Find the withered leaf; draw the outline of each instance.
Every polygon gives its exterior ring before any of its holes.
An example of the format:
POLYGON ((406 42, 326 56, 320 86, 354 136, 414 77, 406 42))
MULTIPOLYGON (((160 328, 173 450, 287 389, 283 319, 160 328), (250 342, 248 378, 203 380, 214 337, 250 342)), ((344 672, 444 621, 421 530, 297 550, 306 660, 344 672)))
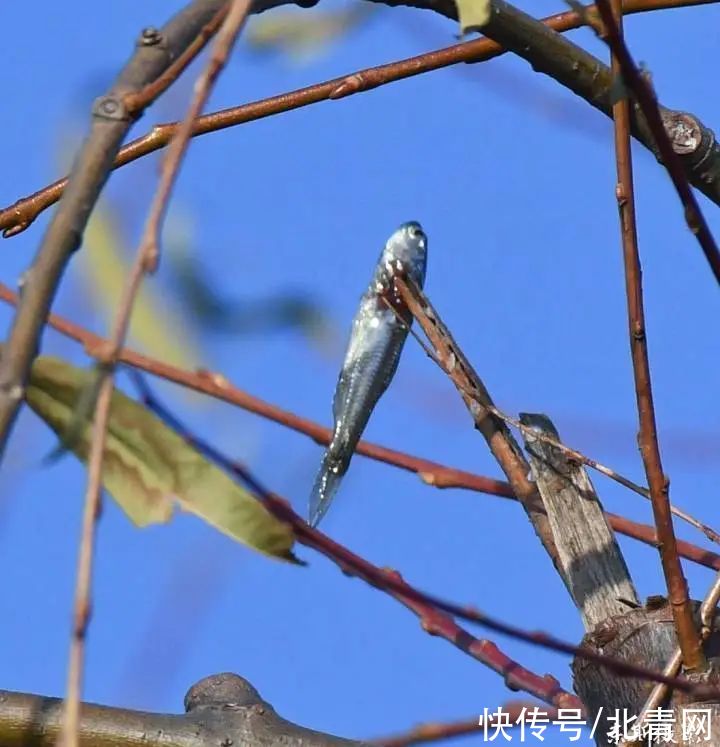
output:
MULTIPOLYGON (((195 514, 225 534, 265 554, 291 560, 294 537, 291 527, 277 519, 246 490, 141 404, 115 389, 112 399, 102 478, 103 486, 133 522, 140 527, 169 521, 176 503, 184 510, 195 514)), ((78 432, 65 445, 84 462, 88 459, 92 426, 86 416, 84 427, 77 428, 77 404, 93 381, 93 372, 75 367, 57 358, 41 356, 34 362, 26 394, 27 403, 58 435, 61 441, 70 426, 78 432)))

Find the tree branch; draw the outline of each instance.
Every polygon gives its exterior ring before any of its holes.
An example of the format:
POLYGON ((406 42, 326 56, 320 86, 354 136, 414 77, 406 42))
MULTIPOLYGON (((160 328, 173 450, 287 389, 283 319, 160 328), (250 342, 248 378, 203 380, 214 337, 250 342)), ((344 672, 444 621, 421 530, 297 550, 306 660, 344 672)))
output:
POLYGON ((139 39, 137 49, 108 92, 97 100, 93 106, 91 128, 72 169, 67 188, 45 234, 31 266, 22 278, 22 295, 0 363, 0 458, 4 452, 8 437, 23 398, 23 391, 32 361, 37 352, 44 324, 62 275, 72 255, 80 246, 87 221, 111 170, 117 151, 138 113, 127 110, 125 96, 139 91, 158 78, 194 41, 227 0, 193 0, 169 21, 161 31, 146 29, 139 39))
MULTIPOLYGON (((689 683, 683 678, 670 678, 641 666, 610 658, 542 632, 528 630, 496 619, 473 607, 456 604, 422 592, 404 581, 396 571, 374 565, 310 526, 293 510, 288 502, 264 488, 253 477, 246 483, 270 513, 293 528, 297 541, 330 559, 346 575, 355 576, 396 599, 417 613, 424 608, 433 611, 433 618, 426 620, 434 627, 438 612, 474 623, 515 639, 537 646, 591 661, 624 676, 657 682, 664 682, 681 691, 693 693, 700 697, 715 697, 720 691, 700 683, 689 683)), ((167 368, 162 377, 177 382, 188 381, 191 389, 197 376, 160 362, 154 362, 153 370, 145 369, 151 374, 167 368), (164 374, 172 371, 178 374, 178 379, 164 374)), ((216 380, 207 387, 198 386, 196 391, 202 391, 229 402, 233 399, 222 390, 230 388, 228 382, 216 380)), ((118 358, 136 366, 144 356, 126 350, 118 358), (132 357, 137 363, 131 363, 132 357)), ((100 340, 101 348, 104 342, 88 331, 87 336, 92 356, 92 341, 100 340)), ((462 635, 469 636, 466 632, 458 629, 462 635)))
POLYGON ((532 427, 531 433, 522 433, 538 488, 543 500, 559 553, 567 585, 587 632, 607 618, 627 611, 629 605, 640 606, 639 598, 621 550, 605 516, 602 505, 589 477, 582 465, 570 459, 561 451, 538 438, 540 434, 550 435, 555 441, 559 441, 559 435, 552 421, 544 415, 524 413, 521 417, 523 425, 532 427))
MULTIPOLYGON (((167 425, 186 439, 207 458, 244 484, 274 517, 291 525, 298 542, 322 554, 336 564, 346 575, 355 576, 395 599, 417 615, 424 630, 430 634, 442 637, 460 649, 504 675, 506 683, 514 689, 521 688, 554 705, 566 704, 574 708, 583 706, 577 698, 563 690, 555 678, 548 675, 539 677, 506 657, 489 641, 477 639, 456 624, 454 617, 477 623, 502 634, 560 652, 574 653, 581 660, 589 659, 623 676, 663 682, 710 697, 716 691, 705 683, 689 685, 684 680, 670 679, 661 674, 617 659, 610 659, 598 652, 580 648, 542 632, 534 632, 493 619, 475 608, 458 605, 424 593, 406 583, 398 572, 388 568, 379 568, 308 524, 294 512, 289 503, 270 491, 245 467, 233 461, 204 441, 190 433, 177 418, 150 396, 151 404, 167 425)), ((147 397, 149 389, 139 380, 141 392, 147 397)))
POLYGON ((404 304, 421 327, 433 346, 437 358, 443 362, 443 367, 458 390, 473 420, 475 427, 484 438, 524 509, 545 549, 564 583, 567 584, 549 522, 544 510, 540 509, 543 504, 536 485, 529 478, 531 468, 510 431, 502 419, 489 412, 487 406, 495 407, 492 399, 484 384, 458 346, 427 298, 409 278, 394 277, 394 284, 404 304))
MULTIPOLYGON (((522 690, 549 704, 561 707, 582 707, 580 701, 573 695, 564 690, 556 679, 550 675, 539 676, 510 658, 492 642, 486 639, 480 640, 458 625, 450 615, 436 609, 426 602, 408 597, 400 592, 388 591, 392 596, 417 615, 424 630, 431 635, 441 637, 460 650, 502 676, 507 687, 513 690, 522 690)), ((251 490, 261 494, 265 492, 245 466, 229 458, 214 447, 194 434, 166 407, 156 398, 142 377, 138 373, 136 382, 143 403, 152 411, 196 449, 231 475, 249 486, 251 490)), ((402 583, 402 578, 399 573, 393 571, 393 577, 402 583)))
MULTIPOLYGON (((485 719, 476 717, 467 720, 448 722, 428 722, 420 724, 406 732, 372 740, 377 747, 410 747, 414 745, 452 739, 463 736, 469 736, 483 731, 484 742, 488 737, 484 732, 498 719, 492 714, 485 719)), ((525 711, 530 711, 537 706, 533 703, 516 702, 512 701, 503 705, 499 710, 514 726, 523 717, 525 711)), ((559 719, 559 709, 551 708, 538 710, 541 714, 550 720, 559 719)))
MULTIPOLYGON (((235 387, 221 375, 205 371, 189 372, 125 348, 120 354, 119 360, 137 369, 245 410, 309 437, 321 445, 329 445, 332 433, 330 429, 263 400, 235 387)), ((366 441, 359 441, 356 452, 366 457, 418 475, 423 482, 437 488, 458 488, 513 500, 517 499, 508 483, 448 466, 366 441)), ((55 314, 50 314, 48 324, 63 335, 82 344, 90 355, 102 346, 103 339, 91 332, 55 314)), ((657 549, 658 541, 654 527, 632 521, 622 516, 607 512, 608 521, 614 530, 657 549)), ((720 570, 720 555, 680 539, 677 548, 682 557, 711 569, 720 570)), ((13 304, 17 303, 17 295, 0 282, 0 300, 13 304)))
MULTIPOLYGON (((624 41, 621 22, 622 17, 618 10, 617 21, 607 0, 599 0, 597 8, 604 28, 599 34, 611 50, 613 62, 612 69, 614 74, 621 77, 632 92, 638 107, 646 120, 662 162, 665 166, 683 206, 686 223, 698 242, 717 282, 720 283, 720 252, 688 181, 679 157, 674 150, 666 131, 653 89, 645 77, 641 76, 624 41)), ((618 156, 618 171, 625 175, 618 179, 623 189, 632 182, 629 124, 630 108, 628 99, 622 99, 613 105, 618 156), (618 124, 618 116, 622 125, 618 124)), ((622 217, 627 212, 626 225, 634 224, 634 198, 631 190, 624 198, 626 204, 620 208, 622 217)), ((628 234, 635 233, 634 227, 628 234)))
MULTIPOLYGON (((483 29, 484 34, 529 62, 534 70, 545 73, 606 115, 612 117, 612 94, 614 77, 609 67, 577 45, 503 0, 493 0, 491 19, 483 29)), ((662 123, 689 182, 720 206, 720 149, 713 132, 706 127, 694 115, 659 107, 662 123)), ((651 130, 643 114, 635 106, 631 113, 631 132, 635 138, 653 152, 660 162, 661 157, 651 130)), ((455 17, 454 0, 430 0, 434 9, 451 18, 455 17)), ((426 0, 407 0, 408 4, 421 3, 426 0)))
POLYGON ((95 549, 96 528, 101 506, 102 475, 116 364, 128 331, 133 307, 144 277, 157 268, 162 221, 190 139, 192 123, 202 111, 219 76, 223 69, 250 10, 252 0, 231 0, 229 7, 216 12, 187 50, 157 80, 162 82, 154 89, 152 84, 139 92, 139 105, 158 94, 170 84, 168 71, 177 76, 213 34, 217 35, 209 61, 197 80, 187 113, 171 144, 164 162, 158 186, 151 204, 144 231, 117 310, 109 341, 104 350, 98 371, 98 392, 95 404, 87 472, 87 484, 80 542, 73 624, 71 638, 65 720, 61 742, 64 747, 76 747, 78 743, 78 723, 84 664, 84 645, 90 617, 92 572, 95 549))
MULTIPOLYGON (((333 101, 394 82, 460 63, 476 63, 489 60, 508 52, 502 45, 488 38, 481 38, 396 62, 357 71, 348 75, 243 105, 214 112, 198 118, 193 126, 193 136, 203 135, 325 101, 333 101)), ((713 134, 691 114, 664 109, 663 116, 675 150, 698 164, 711 175, 720 168, 720 152, 716 148, 713 134)), ((67 178, 63 178, 36 192, 20 199, 10 206, 0 210, 0 230, 6 238, 22 232, 45 210, 57 202, 67 185, 67 178)), ((112 168, 118 168, 165 147, 171 140, 180 123, 173 122, 157 125, 147 134, 130 142, 119 151, 112 168)), ((628 14, 711 3, 717 0, 626 0, 623 6, 624 13, 628 14)), ((584 24, 580 14, 570 11, 546 17, 541 23, 558 32, 576 29, 584 24)), ((720 203, 720 192, 711 194, 705 192, 710 199, 720 203)), ((588 6, 589 13, 595 6, 588 6)))
MULTIPOLYGON (((362 747, 364 743, 340 738, 307 729, 282 719, 249 682, 234 674, 218 674, 203 679, 190 689, 185 698, 186 715, 158 714, 82 703, 79 731, 80 744, 84 747, 218 747, 222 745, 247 745, 251 747, 265 747, 272 744, 282 744, 288 747, 362 747)), ((4 691, 0 691, 0 743, 5 747, 55 747, 61 730, 62 699, 4 691)))
MULTIPOLYGON (((62 276, 74 252, 80 247, 89 216, 113 167, 114 160, 129 129, 140 113, 135 107, 149 103, 153 95, 159 95, 167 88, 169 68, 177 77, 190 60, 189 48, 195 56, 202 48, 212 27, 228 0, 192 0, 161 29, 147 28, 141 33, 136 50, 106 94, 97 99, 93 106, 90 130, 77 156, 65 191, 30 267, 23 275, 21 283, 22 295, 0 362, 0 460, 4 454, 9 434, 23 400, 24 388, 32 361, 37 353, 44 324, 62 276), (140 92, 140 98, 132 98, 140 92)), ((252 12, 257 13, 282 4, 285 0, 253 0, 252 12)), ((310 8, 317 0, 297 0, 297 4, 310 8)))
MULTIPOLYGON (((688 587, 679 558, 670 508, 669 481, 663 471, 656 424, 645 322, 641 264, 637 234, 630 132, 630 106, 627 98, 621 98, 613 106, 617 182, 616 193, 619 213, 627 302, 628 327, 639 424, 638 442, 649 488, 654 519, 660 543, 659 552, 684 664, 691 671, 701 671, 707 667, 700 636, 694 622, 688 587)), ((598 7, 608 38, 614 40, 611 46, 613 73, 627 77, 628 56, 622 37, 622 20, 617 1, 614 8, 605 0, 599 0, 598 7)), ((664 142, 663 154, 675 157, 665 136, 657 108, 651 111, 644 105, 643 110, 660 140, 664 142)), ((697 207, 689 186, 684 182, 692 203, 697 207)), ((630 62, 632 68, 639 81, 639 73, 630 62)))

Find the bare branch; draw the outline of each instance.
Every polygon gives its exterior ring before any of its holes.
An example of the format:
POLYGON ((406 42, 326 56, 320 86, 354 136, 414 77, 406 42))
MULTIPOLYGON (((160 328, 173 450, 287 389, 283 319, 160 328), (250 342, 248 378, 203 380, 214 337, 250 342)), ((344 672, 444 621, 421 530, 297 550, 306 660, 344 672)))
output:
MULTIPOLYGON (((276 406, 235 387, 224 376, 205 371, 193 372, 187 371, 128 349, 123 349, 118 357, 120 361, 137 369, 240 408, 307 436, 323 446, 330 442, 331 429, 276 406)), ((365 441, 359 441, 357 453, 372 459, 418 475, 428 485, 439 488, 459 488, 517 501, 509 483, 465 471, 365 441)), ((93 333, 55 314, 49 314, 48 324, 62 334, 84 345, 88 354, 93 355, 104 347, 105 341, 93 333)), ((657 549, 658 543, 655 528, 609 512, 607 516, 612 529, 657 549)), ((711 569, 720 570, 720 555, 687 542, 680 540, 677 547, 681 555, 691 561, 711 569)), ((17 303, 17 295, 0 282, 0 300, 13 304, 17 303)))
POLYGON ((600 501, 587 473, 580 464, 572 461, 558 449, 537 438, 541 434, 549 434, 555 441, 559 441, 559 436, 551 420, 542 414, 522 414, 522 423, 531 427, 531 433, 523 436, 538 487, 541 494, 559 553, 566 584, 580 613, 586 631, 590 631, 606 618, 626 612, 629 605, 639 606, 639 599, 624 558, 606 518, 600 501))
MULTIPOLYGON (((376 739, 371 742, 380 747, 409 747, 413 745, 422 744, 476 734, 488 728, 496 720, 490 716, 486 719, 476 717, 470 719, 451 722, 430 722, 421 724, 404 733, 376 739)), ((535 703, 511 702, 502 705, 502 712, 513 724, 521 718, 525 709, 530 710, 536 707, 535 703)), ((553 720, 558 718, 558 709, 537 709, 546 719, 553 720)))
MULTIPOLYGON (((720 600, 720 576, 718 574, 700 606, 699 614, 701 626, 700 632, 703 642, 708 639, 713 630, 717 607, 720 600)), ((638 729, 642 727, 650 712, 660 707, 664 701, 670 689, 669 687, 663 684, 658 684, 653 689, 641 711, 636 724, 638 729)), ((663 671, 668 676, 674 676, 679 672, 683 659, 682 650, 678 647, 663 671)))
MULTIPOLYGON (((560 707, 581 707, 580 701, 573 695, 562 689, 557 680, 550 675, 539 676, 511 659, 492 642, 486 639, 478 639, 459 626, 451 616, 420 600, 409 598, 401 593, 389 591, 392 596, 417 615, 424 630, 431 635, 443 638, 460 650, 502 676, 507 687, 513 690, 522 690, 550 704, 560 707)), ((218 450, 192 432, 156 398, 144 380, 138 375, 136 381, 143 403, 194 447, 229 473, 249 486, 251 490, 261 494, 266 492, 244 465, 227 457, 218 450)), ((394 578, 402 582, 401 574, 393 572, 394 578)))
MULTIPOLYGON (((700 636, 695 626, 688 588, 679 558, 670 508, 669 481, 663 471, 657 433, 645 324, 641 264, 637 236, 630 131, 630 107, 627 99, 622 98, 613 105, 617 180, 616 193, 620 222, 626 288, 630 344, 639 422, 639 447, 648 482, 655 523, 660 540, 659 551, 684 663, 691 672, 706 669, 707 662, 703 653, 700 636)), ((627 61, 623 62, 622 52, 627 53, 622 37, 620 6, 617 0, 613 9, 606 0, 599 0, 598 9, 609 34, 614 30, 612 50, 612 68, 616 76, 622 72, 627 78, 627 61)), ((643 110, 651 127, 665 142, 664 156, 672 150, 663 129, 657 108, 651 113, 644 105, 643 110)), ((685 182, 690 198, 694 203, 694 198, 685 182)))
POLYGON ((162 171, 159 185, 151 205, 144 232, 119 305, 108 345, 103 352, 99 373, 100 377, 93 422, 93 429, 88 460, 88 477, 79 554, 74 620, 71 638, 65 721, 61 741, 67 747, 78 747, 79 713, 84 663, 84 644, 90 616, 92 572, 97 520, 100 513, 103 465, 114 382, 114 370, 129 327, 133 306, 145 274, 154 271, 158 261, 161 225, 182 160, 189 143, 193 120, 200 114, 206 103, 215 82, 227 60, 251 7, 251 0, 233 0, 219 30, 209 62, 196 84, 193 99, 183 122, 170 146, 162 171))
MULTIPOLYGON (((241 677, 231 674, 218 674, 203 679, 190 689, 185 698, 186 715, 157 714, 83 703, 79 725, 79 739, 81 747, 217 747, 221 745, 247 745, 251 747, 264 747, 271 744, 282 744, 288 747, 362 747, 364 743, 317 732, 289 722, 279 716, 270 704, 264 701, 252 685, 241 677)), ((62 703, 60 699, 0 690, 0 741, 4 747, 56 747, 62 724, 62 703)))
MULTIPOLYGON (((534 70, 545 73, 606 115, 612 118, 612 96, 614 77, 609 67, 574 43, 503 0, 493 0, 491 20, 482 30, 486 35, 529 62, 534 70)), ((720 205, 720 148, 713 133, 694 115, 660 108, 668 136, 672 139, 672 147, 689 181, 715 203, 720 205)), ((661 155, 655 144, 655 138, 646 120, 638 110, 631 111, 631 131, 635 138, 653 152, 660 161, 661 155)), ((455 15, 454 0, 439 0, 435 9, 451 17, 455 15)))
MULTIPOLYGON (((239 479, 276 518, 291 525, 298 541, 326 556, 347 575, 359 577, 372 586, 394 598, 417 615, 424 630, 432 635, 440 636, 502 674, 510 687, 522 688, 555 705, 565 703, 573 707, 581 706, 577 698, 561 689, 556 679, 548 675, 542 678, 526 670, 510 660, 488 641, 479 641, 457 625, 455 617, 479 624, 514 638, 562 652, 574 652, 577 659, 592 661, 621 676, 647 678, 653 681, 668 681, 662 675, 617 659, 610 660, 601 653, 577 647, 541 632, 532 632, 494 619, 474 608, 461 606, 426 594, 406 583, 398 572, 387 568, 380 569, 336 542, 308 524, 293 511, 289 503, 270 491, 245 467, 233 461, 201 439, 190 433, 177 418, 153 400, 155 409, 170 427, 190 441, 196 449, 227 472, 239 479)), ((687 681, 675 679, 667 683, 685 690, 689 687, 695 692, 709 695, 714 689, 703 683, 688 685, 687 681)), ((141 391, 149 392, 141 383, 141 391)))
MULTIPOLYGON (((650 490, 636 483, 609 467, 564 444, 549 434, 530 427, 519 419, 512 417, 487 400, 482 393, 478 396, 472 389, 463 384, 457 377, 454 383, 466 396, 475 401, 492 414, 507 424, 516 428, 525 436, 530 436, 533 441, 539 441, 556 449, 570 459, 581 463, 595 470, 646 499, 651 500, 650 490)), ((671 513, 702 532, 710 540, 720 544, 720 535, 712 528, 676 506, 670 504, 671 513)), ((449 377, 454 373, 448 367, 418 334, 410 327, 409 332, 426 353, 449 377)), ((399 322, 405 326, 406 322, 387 299, 383 299, 388 307, 395 312, 399 322)), ((456 348, 454 341, 448 340, 448 344, 456 348)), ((425 298, 422 291, 418 296, 425 298)))
POLYGON ((193 41, 227 0, 193 0, 160 30, 146 29, 140 37, 137 49, 108 92, 94 103, 92 114, 92 126, 73 167, 67 188, 45 234, 31 266, 22 278, 22 295, 0 363, 0 457, 4 452, 8 437, 23 398, 23 391, 32 361, 37 352, 43 327, 57 288, 68 262, 81 243, 84 230, 93 207, 107 179, 120 146, 135 118, 135 114, 127 109, 124 102, 126 95, 139 91, 158 78, 193 41))
MULTIPOLYGON (((492 59, 508 51, 499 43, 487 38, 481 38, 389 64, 357 71, 348 75, 264 99, 199 117, 194 123, 193 136, 203 135, 325 101, 336 100, 404 79, 460 63, 477 63, 492 59)), ((692 114, 663 108, 662 115, 674 148, 683 158, 684 166, 692 183, 712 200, 720 205, 720 190, 713 175, 720 178, 720 153, 712 132, 692 114)), ((6 238, 24 231, 43 211, 57 202, 68 184, 66 177, 0 210, 0 229, 6 238)), ((131 142, 119 151, 112 168, 118 168, 165 147, 171 140, 178 126, 176 122, 157 125, 147 134, 131 142)), ((622 8, 626 14, 706 4, 716 0, 626 0, 622 8)), ((541 22, 558 33, 583 26, 582 16, 572 10, 547 17, 541 22)), ((597 91, 609 94, 611 76, 603 74, 597 91)), ((596 106, 606 114, 610 113, 609 95, 601 100, 598 93, 596 106)), ((586 99, 591 96, 589 84, 582 84, 586 99)), ((589 13, 595 6, 588 6, 589 13)))
POLYGON ((487 406, 494 406, 491 396, 477 374, 456 343, 427 298, 411 279, 395 276, 394 281, 395 287, 405 305, 421 327, 435 349, 436 356, 461 395, 477 429, 481 433, 506 476, 515 494, 519 499, 547 553, 564 581, 559 557, 547 516, 538 507, 543 504, 536 487, 529 479, 530 467, 517 443, 502 419, 489 412, 487 406))
MULTIPOLYGON (((667 170, 683 206, 685 218, 689 229, 695 235, 716 280, 720 284, 720 252, 690 186, 680 158, 675 151, 669 138, 655 94, 647 79, 640 74, 623 39, 620 9, 615 15, 608 0, 598 0, 597 8, 605 29, 600 35, 612 51, 614 73, 622 78, 632 93, 648 125, 661 159, 667 170)), ((623 150, 627 150, 627 158, 618 153, 618 158, 628 163, 626 176, 631 180, 632 175, 630 149, 630 108, 628 100, 621 100, 614 105, 613 112, 616 124, 616 149, 619 144, 619 137, 623 138, 623 150), (618 124, 618 116, 622 125, 618 124)), ((631 193, 624 196, 627 207, 620 206, 622 220, 625 213, 634 223, 633 197, 631 193)), ((624 187, 625 180, 619 178, 620 185, 624 187)))

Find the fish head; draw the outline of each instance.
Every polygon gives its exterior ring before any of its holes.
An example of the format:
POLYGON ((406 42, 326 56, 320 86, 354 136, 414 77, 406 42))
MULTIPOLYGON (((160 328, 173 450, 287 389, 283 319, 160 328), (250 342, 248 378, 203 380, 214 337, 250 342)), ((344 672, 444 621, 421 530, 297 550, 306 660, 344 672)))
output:
POLYGON ((386 243, 382 258, 384 264, 390 264, 398 270, 398 263, 420 286, 424 284, 426 264, 428 239, 420 224, 416 221, 409 221, 401 225, 390 237, 386 243))

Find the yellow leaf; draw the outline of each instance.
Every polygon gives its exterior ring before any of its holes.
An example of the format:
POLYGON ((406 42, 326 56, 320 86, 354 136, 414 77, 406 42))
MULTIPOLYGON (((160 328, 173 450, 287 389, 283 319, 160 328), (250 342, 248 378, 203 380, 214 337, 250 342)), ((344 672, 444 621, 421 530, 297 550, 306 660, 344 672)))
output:
MULTIPOLYGON (((155 523, 167 522, 172 516, 175 503, 231 537, 263 553, 288 560, 295 560, 291 552, 294 541, 292 528, 271 515, 259 501, 141 404, 115 389, 112 399, 102 478, 103 486, 135 524, 142 527, 155 523)), ((61 437, 76 422, 78 415, 77 405, 85 390, 93 384, 93 371, 79 369, 56 358, 41 356, 34 362, 26 395, 28 405, 61 437)), ((90 452, 91 426, 86 417, 85 424, 66 445, 85 463, 90 452)))
POLYGON ((481 30, 486 25, 490 18, 491 14, 491 0, 456 0, 461 31, 463 35, 467 32, 481 30))
MULTIPOLYGON (((114 317, 129 270, 130 264, 123 249, 121 238, 107 204, 100 203, 93 213, 84 235, 84 248, 81 254, 84 269, 87 275, 87 282, 95 304, 110 320, 114 317)), ((143 284, 134 305, 129 336, 141 349, 164 361, 188 369, 197 367, 199 358, 195 353, 191 337, 187 334, 188 324, 173 311, 156 290, 157 286, 150 280, 143 284)))

